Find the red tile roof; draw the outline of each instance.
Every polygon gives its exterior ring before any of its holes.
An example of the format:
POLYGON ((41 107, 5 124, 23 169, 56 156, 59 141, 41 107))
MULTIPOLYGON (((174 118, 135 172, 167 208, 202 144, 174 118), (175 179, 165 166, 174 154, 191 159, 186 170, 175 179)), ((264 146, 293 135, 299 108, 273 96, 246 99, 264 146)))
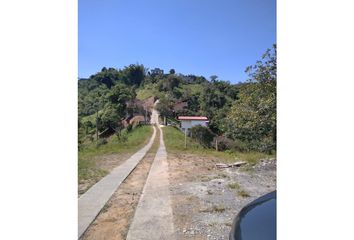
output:
POLYGON ((180 116, 179 115, 178 120, 208 120, 208 118, 204 116, 180 116))

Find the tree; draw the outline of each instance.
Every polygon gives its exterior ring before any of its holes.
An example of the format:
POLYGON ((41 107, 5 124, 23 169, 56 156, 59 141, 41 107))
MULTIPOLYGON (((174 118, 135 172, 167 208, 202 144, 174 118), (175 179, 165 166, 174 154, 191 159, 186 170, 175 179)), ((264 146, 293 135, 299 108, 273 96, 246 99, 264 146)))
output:
POLYGON ((96 82, 105 84, 109 90, 116 82, 120 81, 121 77, 121 72, 113 68, 109 68, 103 67, 102 70, 94 75, 91 76, 90 79, 94 79, 96 82))
POLYGON ((211 75, 213 76, 210 76, 211 82, 216 82, 216 79, 219 77, 215 75, 211 75))
POLYGON ((107 97, 109 101, 113 104, 118 104, 125 105, 125 103, 129 100, 134 98, 135 97, 135 93, 133 89, 129 87, 124 84, 120 83, 118 83, 112 88, 107 97))
POLYGON ((107 97, 108 101, 104 107, 103 111, 100 115, 99 120, 99 130, 102 131, 106 129, 114 130, 114 131, 118 129, 120 131, 121 124, 120 124, 123 119, 126 115, 127 111, 126 110, 126 102, 134 98, 135 94, 133 90, 129 87, 121 83, 117 83, 111 90, 107 97))
POLYGON ((159 89, 159 91, 167 91, 171 92, 175 89, 174 88, 178 87, 181 82, 181 79, 178 77, 174 75, 173 75, 168 76, 168 77, 161 80, 158 85, 159 89))
POLYGON ((250 66, 246 70, 250 77, 247 84, 243 85, 240 89, 238 98, 233 105, 230 112, 227 117, 226 135, 231 138, 240 140, 248 144, 249 150, 268 151, 276 149, 276 47, 274 44, 273 49, 268 49, 262 57, 262 60, 257 62, 254 66, 250 66))
POLYGON ((111 103, 107 103, 104 108, 102 112, 99 117, 98 126, 99 131, 103 131, 107 129, 107 128, 111 130, 112 131, 116 129, 118 125, 119 120, 121 120, 122 116, 120 111, 115 107, 117 106, 111 103))
POLYGON ((93 78, 91 78, 87 80, 80 80, 79 83, 78 101, 79 105, 78 104, 79 116, 82 116, 80 117, 91 115, 95 113, 96 113, 97 109, 99 110, 103 108, 105 103, 106 97, 107 95, 110 91, 105 84, 101 83, 99 83, 93 78))
POLYGON ((172 99, 171 98, 167 96, 167 97, 160 98, 158 103, 156 107, 157 111, 159 111, 162 116, 167 117, 173 117, 174 113, 173 112, 173 107, 174 103, 172 99))
POLYGON ((143 65, 135 64, 131 64, 123 70, 123 78, 125 83, 129 85, 133 85, 140 86, 140 84, 144 81, 146 73, 146 70, 143 65))
POLYGON ((209 116, 216 110, 223 107, 225 105, 226 101, 225 94, 220 92, 218 89, 216 89, 214 85, 207 85, 203 90, 200 96, 200 106, 201 110, 209 116))
POLYGON ((170 69, 169 73, 172 75, 175 74, 175 70, 174 69, 170 69))

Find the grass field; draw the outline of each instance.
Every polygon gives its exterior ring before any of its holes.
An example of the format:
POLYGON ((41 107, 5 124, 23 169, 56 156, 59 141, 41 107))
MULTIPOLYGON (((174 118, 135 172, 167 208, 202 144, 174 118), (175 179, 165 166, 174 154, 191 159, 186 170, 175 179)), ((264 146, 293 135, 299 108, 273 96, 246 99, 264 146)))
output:
POLYGON ((150 97, 155 96, 155 92, 153 90, 147 89, 139 89, 137 92, 137 99, 142 100, 144 100, 150 97))
POLYGON ((206 155, 224 159, 226 163, 227 162, 233 162, 237 160, 241 160, 249 162, 251 164, 255 164, 259 159, 274 157, 274 155, 269 155, 264 153, 254 152, 235 152, 227 151, 223 152, 212 149, 205 148, 193 139, 187 137, 187 148, 185 148, 185 135, 179 130, 173 127, 169 126, 163 128, 164 139, 167 151, 170 153, 179 153, 183 152, 186 153, 197 154, 201 156, 206 156, 206 155))
POLYGON ((157 89, 157 88, 156 84, 147 84, 142 88, 138 88, 136 92, 137 94, 136 98, 140 100, 144 100, 150 97, 161 97, 162 93, 160 93, 157 89))
POLYGON ((85 180, 92 178, 100 178, 107 174, 107 172, 97 167, 93 158, 96 158, 102 155, 108 154, 131 153, 135 152, 146 144, 149 140, 152 134, 153 130, 151 126, 142 126, 135 129, 131 132, 127 134, 127 139, 123 142, 118 140, 117 136, 114 135, 107 139, 107 143, 98 147, 96 146, 96 142, 94 142, 88 146, 78 152, 78 181, 85 180))

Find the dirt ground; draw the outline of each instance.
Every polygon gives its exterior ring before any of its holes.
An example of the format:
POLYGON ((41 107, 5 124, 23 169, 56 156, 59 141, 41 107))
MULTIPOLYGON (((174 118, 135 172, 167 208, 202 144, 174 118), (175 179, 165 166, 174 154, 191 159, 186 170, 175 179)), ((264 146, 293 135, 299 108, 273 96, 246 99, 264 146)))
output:
MULTIPOLYGON (((135 153, 122 153, 120 154, 107 154, 96 157, 93 160, 98 168, 103 170, 109 172, 121 164, 131 156, 135 153)), ((102 178, 90 178, 92 179, 84 180, 80 181, 78 187, 78 193, 79 193, 78 197, 79 197, 98 181, 102 178)))
POLYGON ((212 157, 202 157, 190 154, 169 154, 168 157, 170 176, 170 189, 172 204, 174 223, 177 239, 228 239, 228 235, 230 231, 233 219, 243 206, 260 196, 276 189, 276 160, 262 160, 255 167, 246 166, 239 168, 234 168, 218 169, 214 165, 223 161, 212 157))
POLYGON ((159 135, 157 133, 153 146, 146 155, 128 177, 120 186, 118 190, 116 191, 97 217, 80 239, 83 240, 125 240, 128 232, 130 224, 134 216, 135 210, 140 198, 144 185, 157 150, 159 135))
MULTIPOLYGON (((176 239, 227 239, 233 219, 243 206, 264 194, 276 189, 276 159, 265 159, 260 161, 254 166, 246 165, 242 167, 227 168, 223 169, 216 168, 215 163, 223 163, 223 160, 208 156, 201 156, 190 154, 168 154, 170 193, 172 204, 173 217, 176 239)), ((158 146, 157 134, 153 147, 114 194, 98 216, 81 238, 81 240, 121 240, 125 239, 131 223, 146 180, 158 146)), ((108 156, 101 163, 102 168, 109 170, 115 166, 116 162, 112 160, 115 156, 108 156)))

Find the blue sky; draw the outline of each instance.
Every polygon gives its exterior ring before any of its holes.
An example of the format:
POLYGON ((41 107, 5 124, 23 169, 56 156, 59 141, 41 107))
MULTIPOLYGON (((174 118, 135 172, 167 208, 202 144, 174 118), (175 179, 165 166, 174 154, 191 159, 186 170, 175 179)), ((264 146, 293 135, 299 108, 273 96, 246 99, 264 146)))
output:
POLYGON ((202 75, 208 79, 212 75, 216 75, 222 80, 228 80, 233 83, 246 80, 247 76, 244 72, 246 67, 255 63, 266 49, 271 47, 276 41, 276 19, 275 0, 79 0, 79 77, 88 77, 106 67, 122 68, 130 64, 139 63, 148 68, 160 67, 166 72, 173 67, 177 73, 202 75))

